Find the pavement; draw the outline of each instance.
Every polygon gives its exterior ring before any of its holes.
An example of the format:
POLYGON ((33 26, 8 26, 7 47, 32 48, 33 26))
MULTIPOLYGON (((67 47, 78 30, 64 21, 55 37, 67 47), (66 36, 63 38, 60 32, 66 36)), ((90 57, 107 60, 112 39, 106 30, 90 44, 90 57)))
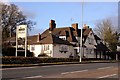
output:
POLYGON ((70 64, 83 64, 96 63, 117 63, 119 61, 111 60, 95 60, 93 61, 89 61, 75 62, 63 62, 49 63, 44 63, 30 64, 0 64, 0 67, 4 68, 8 68, 19 67, 25 67, 38 66, 44 66, 53 65, 57 65, 70 64))
POLYGON ((1 69, 2 73, 2 77, 3 79, 20 80, 35 80, 33 79, 44 80, 42 79, 47 80, 47 79, 50 80, 68 80, 66 79, 71 80, 85 80, 83 79, 88 80, 86 79, 91 80, 97 80, 95 79, 100 80, 98 79, 103 80, 105 79, 103 78, 108 78, 108 80, 119 80, 118 77, 119 79, 118 70, 118 63, 105 63, 101 62, 103 63, 81 64, 71 64, 55 65, 39 66, 23 67, 6 68, 3 68, 1 69))

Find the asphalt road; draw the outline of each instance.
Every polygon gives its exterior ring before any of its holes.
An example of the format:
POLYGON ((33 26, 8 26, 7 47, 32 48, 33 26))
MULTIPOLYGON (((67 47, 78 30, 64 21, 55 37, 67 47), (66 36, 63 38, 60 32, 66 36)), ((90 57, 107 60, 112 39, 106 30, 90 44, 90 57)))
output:
POLYGON ((35 78, 87 78, 85 79, 93 78, 97 79, 108 78, 116 78, 117 80, 118 76, 118 63, 90 63, 88 64, 71 64, 57 65, 41 66, 26 67, 10 68, 5 68, 1 69, 2 71, 2 78, 5 79, 13 79, 11 80, 15 79, 16 80, 27 79, 29 80, 35 78))

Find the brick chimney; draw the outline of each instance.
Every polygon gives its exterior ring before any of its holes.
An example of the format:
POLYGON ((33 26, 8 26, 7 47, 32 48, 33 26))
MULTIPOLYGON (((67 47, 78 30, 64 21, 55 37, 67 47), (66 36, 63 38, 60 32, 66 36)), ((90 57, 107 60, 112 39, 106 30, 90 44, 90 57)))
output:
POLYGON ((51 31, 55 28, 56 28, 56 25, 55 20, 50 20, 49 27, 50 32, 51 31))
POLYGON ((89 29, 89 26, 88 26, 85 24, 84 23, 83 29, 89 29))
POLYGON ((74 23, 73 25, 72 23, 72 26, 77 32, 78 28, 78 23, 74 23))
POLYGON ((37 37, 37 41, 38 43, 41 39, 41 37, 40 32, 37 37))

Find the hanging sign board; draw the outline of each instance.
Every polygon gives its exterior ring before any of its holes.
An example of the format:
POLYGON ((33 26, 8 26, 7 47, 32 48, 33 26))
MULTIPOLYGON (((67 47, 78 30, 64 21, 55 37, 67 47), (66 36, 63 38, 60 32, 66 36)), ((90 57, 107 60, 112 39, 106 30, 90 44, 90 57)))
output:
POLYGON ((18 47, 18 38, 26 39, 25 40, 25 57, 27 57, 27 25, 19 25, 18 27, 17 25, 16 32, 16 57, 17 55, 18 50, 19 52, 18 47))
POLYGON ((21 25, 17 27, 17 37, 20 38, 25 38, 27 35, 27 25, 21 25))

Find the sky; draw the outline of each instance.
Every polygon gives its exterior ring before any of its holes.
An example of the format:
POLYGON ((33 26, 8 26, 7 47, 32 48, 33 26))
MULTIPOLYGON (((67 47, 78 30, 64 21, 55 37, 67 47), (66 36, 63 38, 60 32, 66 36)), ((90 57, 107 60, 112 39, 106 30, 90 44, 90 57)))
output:
MULTIPOLYGON (((17 5, 23 12, 27 17, 29 19, 36 22, 36 24, 33 28, 32 31, 29 31, 30 36, 31 35, 41 33, 45 30, 49 28, 49 23, 51 19, 55 20, 56 23, 56 27, 64 27, 71 26, 71 24, 76 23, 78 23, 80 29, 81 27, 82 29, 82 2, 11 2, 17 5)), ((95 28, 95 23, 99 21, 107 18, 112 19, 115 23, 116 25, 118 14, 118 3, 116 2, 84 2, 83 5, 83 24, 86 24, 90 26, 90 28, 95 28)))

